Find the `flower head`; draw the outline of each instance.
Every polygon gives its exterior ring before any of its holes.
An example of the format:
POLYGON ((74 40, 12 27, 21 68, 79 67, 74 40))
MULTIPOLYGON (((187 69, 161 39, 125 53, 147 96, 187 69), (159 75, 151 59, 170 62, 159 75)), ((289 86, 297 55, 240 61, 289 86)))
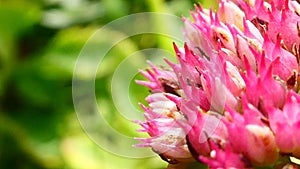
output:
MULTIPOLYGON (((180 163, 169 167, 173 168, 186 166, 187 161, 178 159, 194 157, 195 161, 207 164, 210 168, 228 168, 233 167, 240 168, 273 165, 280 162, 282 158, 291 157, 300 158, 300 97, 299 59, 300 55, 300 6, 299 1, 289 0, 268 0, 220 0, 219 10, 215 12, 196 6, 191 19, 183 18, 185 42, 183 50, 179 49, 174 43, 174 49, 178 59, 178 64, 165 60, 172 69, 158 68, 151 64, 151 69, 140 72, 150 81, 138 81, 138 83, 150 88, 151 93, 147 100, 150 106, 144 107, 146 122, 140 122, 143 131, 149 134, 151 138, 141 139, 143 146, 149 146, 172 164, 174 160, 180 163)), ((282 166, 289 167, 296 167, 289 161, 282 166)))

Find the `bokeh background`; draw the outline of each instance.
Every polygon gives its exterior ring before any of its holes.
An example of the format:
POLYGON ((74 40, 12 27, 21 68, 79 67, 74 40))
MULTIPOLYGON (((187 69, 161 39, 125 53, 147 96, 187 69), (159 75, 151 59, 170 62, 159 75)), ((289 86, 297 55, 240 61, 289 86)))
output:
MULTIPOLYGON (((0 169, 59 169, 63 168, 72 169, 162 169, 168 165, 157 157, 142 159, 132 159, 118 156, 105 151, 87 137, 78 120, 72 103, 72 74, 76 60, 84 44, 95 31, 110 22, 120 17, 139 12, 163 12, 179 16, 189 17, 189 11, 193 9, 193 5, 199 1, 190 0, 0 0, 0 169)), ((136 51, 149 48, 158 48, 172 51, 172 40, 156 35, 147 34, 130 37, 109 52, 106 60, 103 64, 102 71, 97 74, 95 92, 102 97, 98 99, 109 113, 105 115, 107 122, 118 131, 130 136, 147 136, 135 133, 139 127, 118 115, 119 113, 114 106, 110 86, 111 80, 115 69, 124 58, 136 51)), ((134 83, 130 86, 131 100, 135 103, 142 102, 149 90, 134 83)), ((216 6, 211 0, 200 1, 205 7, 216 6)), ((108 29, 107 33, 116 35, 123 33, 108 29)), ((105 41, 98 44, 100 49, 105 43, 105 41)), ((136 79, 142 79, 138 75, 136 79)))

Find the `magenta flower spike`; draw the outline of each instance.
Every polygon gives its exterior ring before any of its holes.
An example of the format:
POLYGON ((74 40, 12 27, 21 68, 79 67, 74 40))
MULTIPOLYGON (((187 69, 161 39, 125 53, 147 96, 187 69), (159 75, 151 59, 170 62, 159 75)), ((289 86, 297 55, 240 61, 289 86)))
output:
MULTIPOLYGON (((149 107, 145 107, 144 105, 141 105, 145 112, 144 116, 147 121, 145 122, 135 122, 139 124, 144 128, 138 131, 143 132, 147 132, 152 138, 137 138, 138 141, 139 139, 142 143, 134 146, 141 147, 150 147, 164 159, 170 163, 176 163, 179 161, 190 161, 192 157, 186 143, 185 134, 184 130, 179 125, 176 120, 184 119, 183 115, 177 110, 176 103, 169 99, 162 93, 156 93, 147 97, 146 99, 149 103, 149 107)), ((170 93, 168 97, 178 97, 176 96, 170 96, 170 93)))
POLYGON ((279 154, 278 153, 277 147, 275 143, 275 138, 271 130, 263 121, 264 117, 262 113, 258 110, 251 104, 247 102, 245 97, 243 97, 243 102, 242 109, 243 115, 240 114, 231 110, 225 113, 228 118, 224 119, 228 132, 228 139, 234 151, 243 154, 246 158, 253 165, 257 166, 261 166, 270 164, 274 163, 277 159, 279 154))
POLYGON ((230 145, 226 145, 226 146, 224 149, 220 148, 213 143, 211 143, 212 150, 209 157, 200 156, 199 159, 205 163, 208 164, 209 167, 213 169, 222 168, 251 168, 251 166, 249 166, 249 162, 246 161, 242 154, 237 153, 232 151, 232 147, 231 149, 230 145))
POLYGON ((300 135, 299 131, 300 127, 300 96, 296 93, 294 91, 290 91, 288 94, 286 101, 282 110, 278 109, 270 108, 269 113, 269 117, 271 129, 273 130, 276 138, 276 142, 281 152, 286 153, 290 153, 296 157, 300 158, 300 135))
POLYGON ((150 89, 150 93, 146 100, 149 105, 141 105, 144 111, 145 122, 136 122, 142 126, 141 132, 149 133, 149 138, 138 138, 141 142, 137 147, 151 147, 161 158, 169 163, 168 169, 188 169, 195 164, 206 165, 210 168, 298 168, 299 164, 290 159, 300 158, 300 85, 299 70, 300 48, 300 2, 295 0, 219 0, 219 8, 216 12, 203 8, 199 5, 195 5, 195 11, 191 13, 192 19, 183 18, 185 44, 181 49, 174 43, 174 49, 178 63, 174 63, 165 59, 170 68, 157 67, 151 63, 149 69, 140 72, 148 81, 136 81, 150 89))

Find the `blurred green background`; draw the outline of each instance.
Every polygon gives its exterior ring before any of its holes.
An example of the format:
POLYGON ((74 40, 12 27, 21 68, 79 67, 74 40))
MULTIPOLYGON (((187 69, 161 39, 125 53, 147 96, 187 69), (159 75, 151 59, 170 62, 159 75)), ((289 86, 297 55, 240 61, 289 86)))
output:
MULTIPOLYGON (((109 22, 126 15, 139 12, 164 12, 180 16, 189 16, 189 12, 196 1, 188 0, 0 0, 0 169, 32 169, 45 168, 58 169, 62 168, 79 169, 118 169, 122 168, 129 169, 156 169, 165 168, 167 164, 158 158, 138 159, 123 158, 104 151, 88 138, 79 124, 72 102, 72 75, 74 66, 81 49, 90 36, 98 29, 109 22)), ((159 48, 172 50, 171 40, 166 40, 156 35, 139 35, 127 39, 109 53, 107 61, 103 63, 104 69, 96 79, 96 93, 102 94, 99 102, 104 103, 111 114, 105 114, 106 119, 117 130, 131 136, 136 136, 135 130, 139 127, 121 118, 112 103, 110 87, 109 87, 114 69, 123 59, 134 51, 150 48, 159 48)), ((147 89, 132 83, 130 90, 134 102, 142 101, 148 93, 147 89)), ((204 1, 204 6, 211 6, 211 1, 204 1)), ((108 34, 119 34, 113 30, 108 30, 108 34)), ((104 41, 98 46, 105 45, 104 41)))

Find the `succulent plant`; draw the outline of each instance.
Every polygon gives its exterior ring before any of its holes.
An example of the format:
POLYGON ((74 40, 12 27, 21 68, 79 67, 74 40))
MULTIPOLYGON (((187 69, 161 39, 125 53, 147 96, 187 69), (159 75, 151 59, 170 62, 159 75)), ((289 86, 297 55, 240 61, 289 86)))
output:
POLYGON ((142 127, 141 132, 147 132, 151 138, 139 138, 141 147, 150 147, 165 160, 170 163, 168 168, 186 168, 191 163, 203 163, 212 168, 254 168, 264 166, 278 168, 290 167, 297 169, 297 165, 288 160, 283 163, 279 162, 288 157, 300 158, 300 98, 299 93, 300 87, 299 68, 300 46, 300 1, 286 0, 271 0, 267 2, 263 0, 220 0, 218 12, 204 9, 199 5, 195 5, 195 11, 191 13, 193 20, 183 18, 185 43, 184 48, 179 48, 174 44, 175 52, 177 56, 178 64, 166 60, 170 68, 157 67, 150 63, 151 68, 140 72, 149 80, 136 82, 151 89, 151 94, 146 98, 148 106, 141 105, 145 112, 145 122, 138 122, 142 127))

